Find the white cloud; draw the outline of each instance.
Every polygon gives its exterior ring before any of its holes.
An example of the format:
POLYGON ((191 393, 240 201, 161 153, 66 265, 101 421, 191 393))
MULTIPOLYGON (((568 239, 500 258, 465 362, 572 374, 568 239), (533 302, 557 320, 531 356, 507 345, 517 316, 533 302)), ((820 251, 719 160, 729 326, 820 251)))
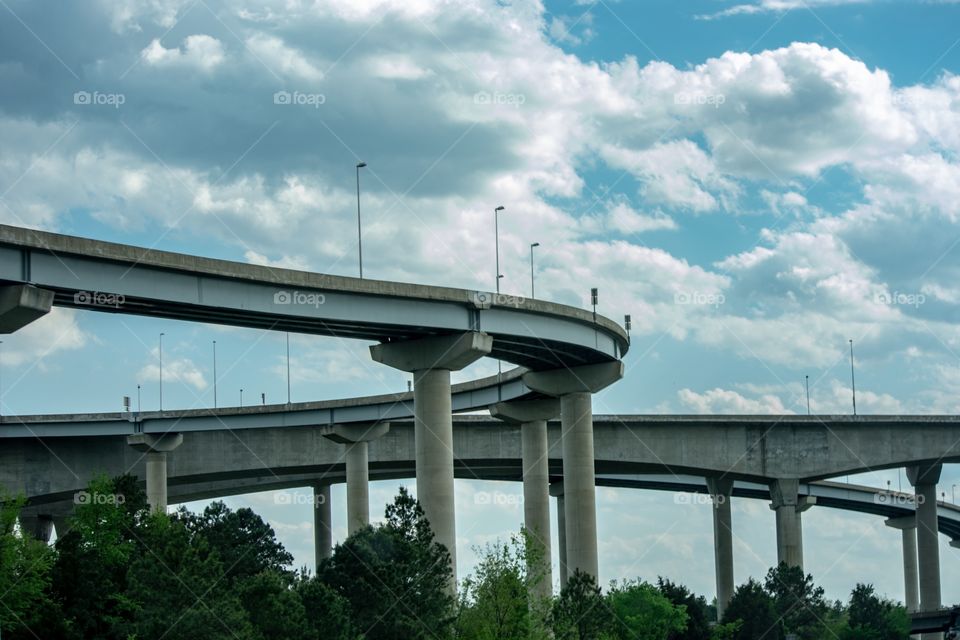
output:
MULTIPOLYGON (((177 382, 193 387, 196 391, 202 391, 207 388, 208 383, 203 373, 190 358, 167 355, 163 362, 163 377, 164 383, 177 382)), ((154 347, 151 351, 152 361, 143 366, 136 376, 139 383, 160 381, 160 372, 159 349, 154 347)))
POLYGON ((314 82, 323 80, 324 74, 303 52, 289 46, 279 37, 262 34, 257 34, 246 39, 246 44, 252 55, 264 64, 273 73, 291 78, 314 82))
POLYGON ((181 48, 165 48, 158 39, 154 39, 141 53, 142 57, 149 65, 159 67, 169 67, 180 66, 194 68, 204 71, 210 71, 218 66, 223 62, 225 57, 222 43, 214 37, 204 34, 190 35, 185 39, 181 48))

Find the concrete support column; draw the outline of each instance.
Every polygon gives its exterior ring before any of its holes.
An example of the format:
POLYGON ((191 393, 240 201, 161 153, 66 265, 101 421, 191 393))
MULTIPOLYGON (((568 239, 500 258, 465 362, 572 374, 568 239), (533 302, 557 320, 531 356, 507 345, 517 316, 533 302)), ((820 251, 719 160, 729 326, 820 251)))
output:
POLYGON ((450 385, 450 372, 463 368, 492 351, 493 338, 477 331, 462 334, 375 345, 370 348, 372 359, 400 370, 414 373, 414 425, 416 474, 418 499, 437 541, 447 549, 450 555, 452 574, 450 593, 456 594, 456 539, 452 420, 450 385))
POLYGON ((540 601, 545 601, 552 597, 552 569, 549 501, 550 495, 547 420, 556 417, 561 410, 557 400, 537 400, 501 403, 490 408, 491 415, 508 422, 519 424, 521 432, 524 505, 524 523, 531 545, 535 545, 540 558, 528 558, 527 575, 537 577, 538 581, 531 591, 531 596, 540 601))
POLYGON ((802 513, 815 503, 815 497, 799 497, 799 479, 779 479, 773 481, 770 486, 772 503, 771 508, 776 512, 776 527, 778 558, 778 564, 783 563, 803 569, 802 513))
POLYGON ((571 572, 582 571, 598 578, 598 549, 596 519, 596 501, 592 406, 592 397, 589 392, 568 393, 561 397, 561 422, 563 453, 565 507, 568 511, 565 525, 568 567, 571 572))
MULTIPOLYGON (((920 610, 925 611, 933 611, 942 605, 941 596, 937 507, 937 487, 942 469, 941 464, 910 467, 906 470, 908 479, 915 488, 916 504, 916 525, 920 610)), ((924 634, 923 638, 940 638, 943 634, 924 634)))
POLYGON ((344 445, 344 453, 347 496, 347 529, 349 536, 369 524, 369 471, 368 456, 369 442, 379 438, 389 431, 389 423, 379 422, 362 422, 332 425, 324 428, 323 435, 328 438, 344 445))
POLYGON ((619 380, 623 375, 623 363, 619 361, 546 371, 527 372, 523 377, 524 384, 530 389, 549 396, 560 398, 561 412, 561 434, 563 458, 566 562, 568 575, 580 570, 593 576, 599 583, 596 519, 596 503, 592 405, 592 394, 619 380))
POLYGON ((330 484, 313 485, 313 507, 315 554, 315 562, 318 567, 321 561, 330 557, 332 550, 331 511, 330 484))
POLYGON ((26 537, 30 537, 48 544, 52 536, 54 524, 51 516, 42 514, 33 514, 27 513, 24 509, 18 516, 21 532, 26 537))
POLYGON ((724 611, 732 596, 735 588, 735 583, 733 561, 733 543, 731 497, 733 486, 733 480, 726 478, 707 478, 708 489, 712 497, 714 537, 716 591, 717 595, 717 616, 718 622, 723 619, 724 611))
POLYGON ((550 486, 551 495, 556 495, 557 507, 558 555, 560 588, 562 589, 566 586, 568 577, 567 572, 567 568, 565 512, 565 505, 562 482, 550 486))
POLYGON ((917 542, 916 529, 916 516, 910 516, 901 518, 889 519, 885 520, 885 525, 901 530, 904 578, 904 602, 908 612, 915 612, 919 610, 919 590, 917 542))
POLYGON ((130 446, 146 454, 146 491, 148 504, 153 512, 165 513, 167 506, 167 453, 179 447, 183 440, 182 433, 157 435, 141 433, 128 436, 127 441, 130 446))
POLYGON ((345 445, 346 451, 347 517, 347 530, 349 536, 369 524, 369 495, 368 442, 363 441, 345 445))
POLYGON ((69 518, 67 515, 60 515, 54 514, 53 519, 54 527, 58 541, 64 537, 70 529, 69 518))

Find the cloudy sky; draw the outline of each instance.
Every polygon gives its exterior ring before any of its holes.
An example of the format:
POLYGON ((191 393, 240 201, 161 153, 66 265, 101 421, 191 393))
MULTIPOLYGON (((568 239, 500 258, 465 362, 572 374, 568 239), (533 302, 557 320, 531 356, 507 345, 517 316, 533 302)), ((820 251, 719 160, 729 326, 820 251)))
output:
MULTIPOLYGON (((362 160, 365 276, 487 290, 494 286, 493 208, 501 204, 500 250, 505 292, 530 295, 529 245, 536 241, 536 297, 586 307, 591 286, 600 289, 600 311, 613 318, 634 317, 626 380, 595 398, 597 413, 785 413, 806 411, 804 378, 809 375, 812 410, 821 413, 850 413, 849 340, 854 340, 860 413, 955 413, 960 407, 960 77, 959 4, 950 1, 842 0, 453 1, 401 0, 124 0, 72 4, 0 0, 0 222, 213 257, 347 275, 357 274, 355 164, 362 160)), ((58 310, 4 342, 2 410, 7 413, 119 410, 123 394, 151 410, 158 405, 158 334, 165 331, 165 407, 196 407, 213 403, 212 340, 217 340, 220 404, 287 399, 284 336, 234 329, 58 310)), ((602 578, 668 575, 710 596, 714 589, 709 506, 677 504, 671 495, 599 490, 602 578)), ((902 598, 898 534, 874 518, 815 509, 805 515, 808 567, 834 597, 844 597, 857 580, 874 581, 882 592, 902 598)), ((292 400, 322 399, 406 389, 403 375, 369 361, 365 344, 292 336, 292 400)), ((470 571, 473 546, 506 535, 520 523, 520 509, 477 505, 476 491, 519 492, 518 486, 459 482, 460 574, 470 571)), ((773 517, 764 503, 735 500, 738 581, 775 563, 773 517)), ((303 564, 313 562, 309 511, 262 495, 231 501, 260 508, 303 564)), ((945 576, 960 567, 960 551, 943 546, 945 576)), ((889 471, 853 479, 880 486, 901 481, 889 471)), ((373 493, 375 515, 396 487, 384 482, 373 493)), ((948 466, 942 485, 949 499, 960 472, 948 466)), ((482 361, 459 379, 490 373, 497 365, 482 361)), ((335 523, 343 534, 342 491, 335 490, 335 523)), ((945 581, 945 599, 960 600, 960 586, 945 581)))

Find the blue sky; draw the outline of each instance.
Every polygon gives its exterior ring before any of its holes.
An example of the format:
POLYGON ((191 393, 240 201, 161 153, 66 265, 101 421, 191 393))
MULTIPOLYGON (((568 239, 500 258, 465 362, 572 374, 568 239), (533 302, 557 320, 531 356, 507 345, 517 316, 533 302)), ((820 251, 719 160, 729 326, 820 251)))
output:
MULTIPOLYGON (((356 275, 354 164, 363 159, 364 273, 371 278, 493 289, 493 207, 502 204, 500 239, 504 291, 529 293, 529 243, 536 242, 537 297, 587 307, 590 287, 600 287, 600 311, 616 320, 630 312, 635 326, 626 379, 595 399, 596 412, 773 413, 805 411, 803 377, 809 375, 814 412, 850 412, 848 339, 856 346, 858 409, 863 413, 955 413, 960 407, 960 247, 960 89, 956 2, 788 0, 601 2, 401 2, 132 0, 79 7, 7 0, 0 8, 0 220, 6 223, 208 256, 348 275, 356 275)), ((285 337, 253 331, 59 310, 2 344, 3 412, 14 413, 114 410, 141 385, 143 409, 157 408, 158 334, 164 337, 165 407, 212 405, 212 340, 217 340, 219 403, 286 399, 285 337)), ((713 594, 709 509, 660 494, 600 490, 601 577, 668 576, 713 594)), ((808 567, 834 597, 843 597, 859 579, 901 598, 899 535, 875 519, 815 509, 805 515, 808 567)), ((405 376, 369 361, 364 344, 292 336, 292 400, 324 399, 406 389, 405 376)), ((520 487, 461 482, 459 512, 461 574, 471 570, 471 546, 507 535, 520 522, 520 510, 478 506, 475 491, 518 492, 520 487)), ((735 501, 738 581, 774 563, 772 515, 761 502, 735 501)), ((275 495, 232 500, 261 508, 302 563, 312 562, 307 510, 277 505, 275 495)), ((386 482, 373 492, 374 514, 396 487, 386 482)), ((959 550, 943 547, 944 575, 960 560, 959 550)), ((458 379, 491 373, 497 365, 481 361, 458 379)), ((856 480, 883 486, 898 474, 880 472, 856 480)), ((942 484, 948 496, 960 473, 948 466, 942 484)), ((334 491, 336 521, 342 526, 342 492, 334 491)), ((960 600, 960 589, 945 583, 945 599, 960 600)))

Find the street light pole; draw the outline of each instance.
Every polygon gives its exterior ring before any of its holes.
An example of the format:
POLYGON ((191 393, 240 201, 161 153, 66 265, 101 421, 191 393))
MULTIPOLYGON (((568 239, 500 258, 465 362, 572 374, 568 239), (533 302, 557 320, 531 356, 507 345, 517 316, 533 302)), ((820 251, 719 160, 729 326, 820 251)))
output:
POLYGON ((850 348, 850 356, 851 374, 852 392, 853 414, 855 416, 857 415, 856 406, 855 380, 854 373, 854 365, 853 344, 853 340, 851 339, 849 340, 850 348))
POLYGON ((504 206, 497 206, 494 211, 495 225, 495 241, 496 263, 496 293, 499 294, 500 290, 500 280, 502 277, 499 267, 499 243, 498 220, 498 215, 500 211, 504 210, 504 206))
POLYGON ((531 299, 535 299, 535 291, 534 268, 534 248, 540 246, 540 242, 535 242, 530 244, 530 258, 531 280, 531 299))
POLYGON ((159 408, 161 413, 163 409, 162 407, 163 389, 163 373, 162 350, 162 339, 165 334, 162 331, 159 335, 159 404, 159 408))
POLYGON ((358 247, 359 269, 359 276, 361 280, 363 278, 362 257, 362 241, 361 224, 360 199, 359 170, 367 166, 365 162, 359 162, 356 166, 356 178, 357 200, 357 212, 358 234, 358 247))
POLYGON ((217 371, 216 348, 216 340, 212 340, 213 348, 213 382, 214 404, 214 408, 217 409, 217 371))

